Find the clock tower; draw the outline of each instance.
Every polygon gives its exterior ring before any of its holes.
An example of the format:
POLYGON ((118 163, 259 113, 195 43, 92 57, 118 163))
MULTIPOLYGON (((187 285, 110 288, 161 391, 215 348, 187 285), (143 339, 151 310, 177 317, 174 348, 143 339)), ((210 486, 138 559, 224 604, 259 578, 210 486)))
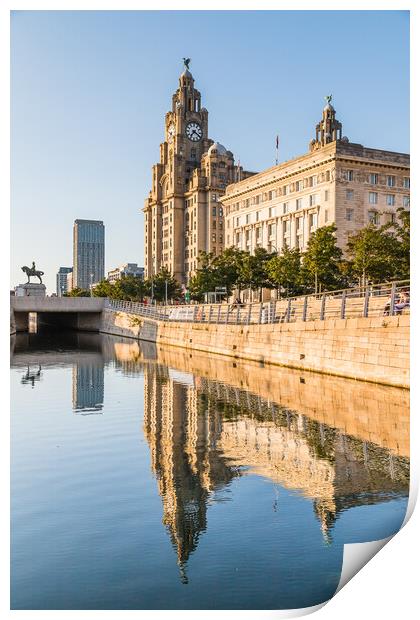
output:
POLYGON ((178 90, 173 94, 171 110, 165 114, 164 139, 160 146, 160 161, 152 168, 152 187, 143 209, 145 216, 145 273, 147 278, 160 271, 163 267, 169 270, 180 283, 186 283, 195 272, 200 251, 218 253, 224 248, 224 234, 223 211, 218 198, 224 194, 226 185, 249 175, 234 165, 233 154, 221 145, 208 138, 208 112, 201 104, 201 95, 194 85, 194 79, 189 69, 189 59, 184 59, 185 68, 179 79, 178 90))

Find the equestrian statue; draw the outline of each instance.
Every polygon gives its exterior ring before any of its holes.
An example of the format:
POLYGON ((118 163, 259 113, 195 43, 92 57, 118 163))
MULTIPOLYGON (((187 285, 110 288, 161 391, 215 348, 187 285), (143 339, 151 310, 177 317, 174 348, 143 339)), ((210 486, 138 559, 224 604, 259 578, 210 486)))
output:
POLYGON ((22 271, 26 273, 28 280, 27 284, 31 283, 30 282, 30 278, 33 277, 37 277, 39 280, 40 284, 42 284, 42 281, 41 276, 45 274, 44 273, 43 271, 36 270, 35 263, 36 262, 32 262, 32 267, 24 266, 21 267, 22 271))

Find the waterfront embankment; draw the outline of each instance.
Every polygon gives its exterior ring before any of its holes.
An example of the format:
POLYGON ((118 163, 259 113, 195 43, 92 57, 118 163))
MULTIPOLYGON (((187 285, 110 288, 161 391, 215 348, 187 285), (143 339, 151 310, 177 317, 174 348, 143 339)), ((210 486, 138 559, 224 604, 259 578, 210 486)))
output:
POLYGON ((409 315, 386 316, 317 320, 305 322, 243 325, 165 321, 142 317, 126 312, 104 309, 102 316, 101 332, 179 347, 236 358, 318 372, 405 388, 409 388, 409 315))

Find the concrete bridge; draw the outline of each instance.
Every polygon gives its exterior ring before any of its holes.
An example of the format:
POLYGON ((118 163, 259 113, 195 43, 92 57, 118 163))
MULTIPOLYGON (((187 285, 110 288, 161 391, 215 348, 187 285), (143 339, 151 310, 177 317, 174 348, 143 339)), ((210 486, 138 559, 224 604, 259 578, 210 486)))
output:
POLYGON ((83 331, 99 331, 101 326, 101 320, 105 302, 104 298, 74 297, 43 297, 28 296, 24 297, 11 297, 11 332, 28 331, 30 313, 36 313, 37 325, 46 325, 63 328, 68 328, 83 331))

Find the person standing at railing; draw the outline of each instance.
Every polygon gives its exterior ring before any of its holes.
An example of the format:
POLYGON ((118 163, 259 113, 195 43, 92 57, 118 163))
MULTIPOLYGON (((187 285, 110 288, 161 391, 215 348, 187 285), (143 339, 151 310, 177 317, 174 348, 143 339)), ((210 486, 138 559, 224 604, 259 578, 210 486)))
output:
POLYGON ((395 304, 394 308, 396 314, 401 314, 403 309, 406 308, 410 307, 410 301, 408 292, 402 291, 399 296, 399 300, 395 304))
MULTIPOLYGON (((402 310, 410 307, 410 303, 409 294, 407 291, 401 291, 401 293, 395 298, 394 303, 394 310, 393 314, 398 314, 398 315, 402 314, 402 310)), ((384 315, 388 316, 391 314, 390 310, 391 308, 392 298, 390 297, 387 302, 384 309, 384 315)))

